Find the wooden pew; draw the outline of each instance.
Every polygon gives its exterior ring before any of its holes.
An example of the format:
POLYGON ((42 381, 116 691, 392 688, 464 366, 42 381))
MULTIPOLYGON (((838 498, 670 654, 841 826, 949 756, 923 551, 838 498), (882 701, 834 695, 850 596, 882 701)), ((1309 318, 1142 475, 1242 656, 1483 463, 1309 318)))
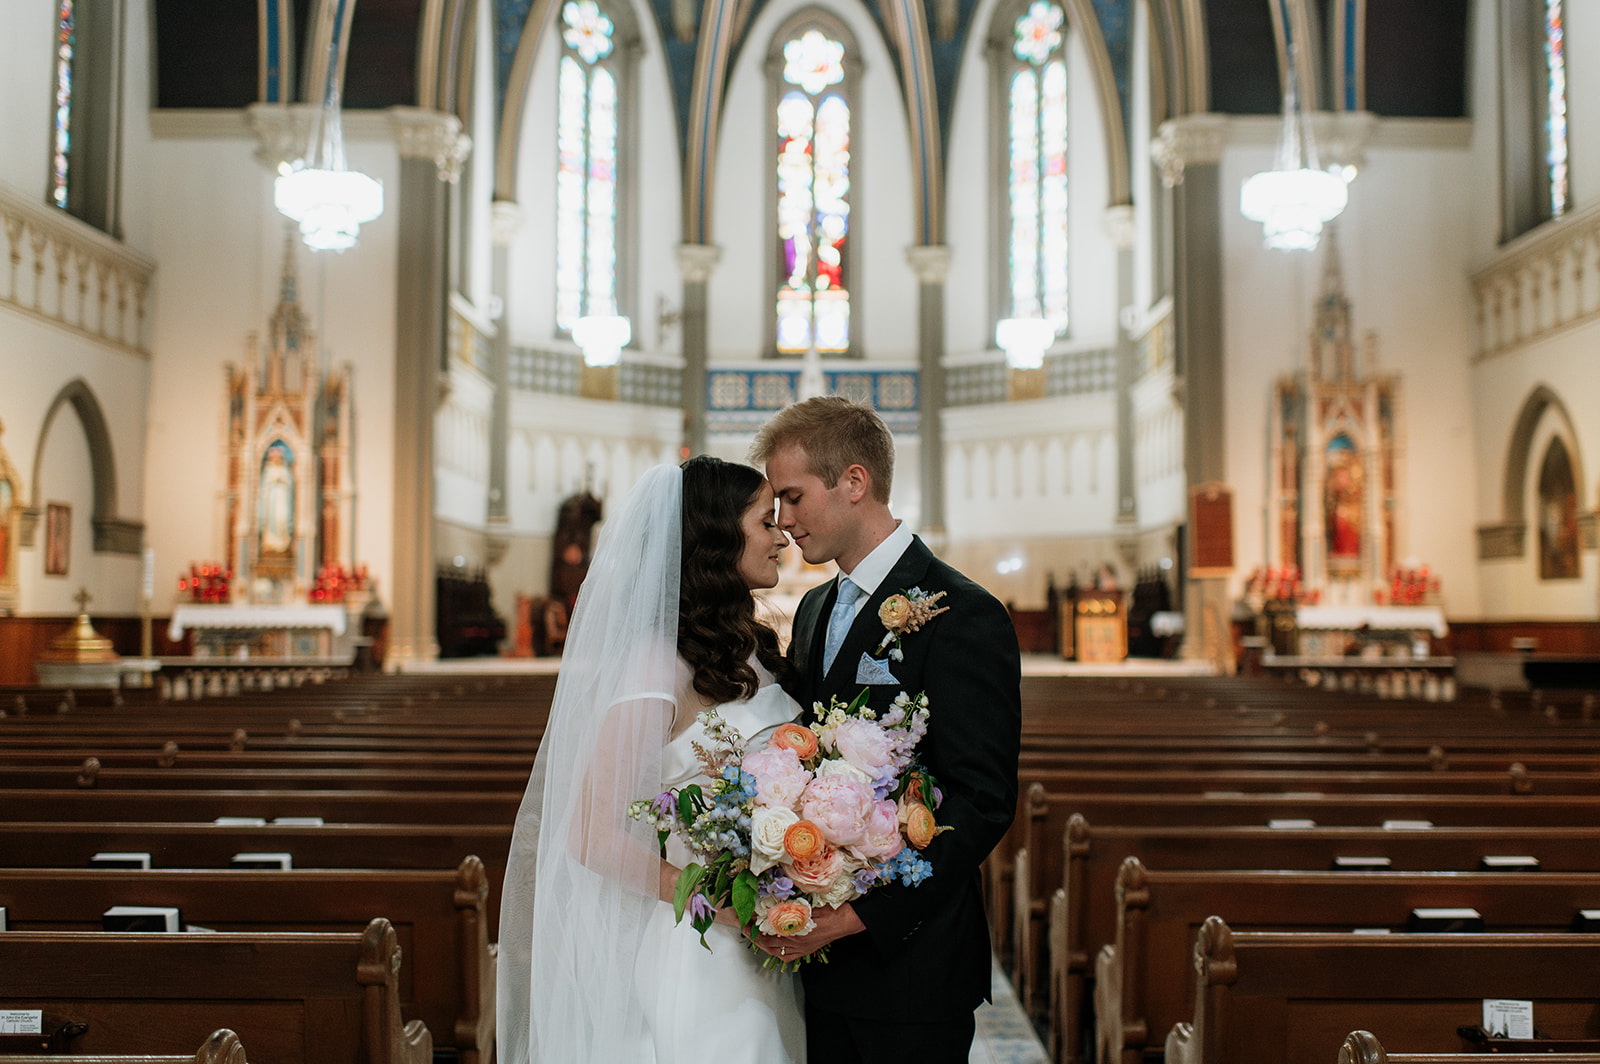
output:
POLYGON ((491 1060, 494 1036, 496 969, 487 934, 485 905, 490 886, 481 860, 471 855, 454 871, 303 870, 287 871, 151 871, 60 869, 0 869, 0 906, 6 906, 13 931, 98 930, 102 912, 114 905, 172 906, 179 909, 184 921, 222 932, 361 930, 376 914, 385 917, 395 929, 407 962, 401 971, 398 992, 406 1014, 421 1020, 432 1031, 436 1047, 455 1048, 464 1064, 491 1060))
POLYGON ((1209 915, 1221 915, 1232 928, 1348 931, 1358 927, 1404 931, 1413 908, 1476 908, 1486 930, 1496 932, 1567 931, 1581 909, 1600 908, 1600 873, 1385 872, 1295 871, 1212 871, 1147 869, 1137 857, 1127 857, 1120 868, 1115 887, 1116 941, 1097 952, 1095 972, 1095 1015, 1099 1061, 1140 1064, 1154 1032, 1165 1032, 1186 1017, 1192 1004, 1191 953, 1196 931, 1209 915))
POLYGON ((432 1064, 432 1038, 420 1020, 402 1024, 397 987, 402 954, 393 928, 380 917, 360 933, 171 934, 83 932, 7 932, 0 935, 1 1008, 40 1008, 48 1018, 86 1022, 87 1029, 73 1040, 73 1050, 84 1053, 170 1053, 206 1039, 223 1017, 260 1062, 304 1062, 315 1064, 432 1064))
POLYGON ((203 822, 222 816, 267 818, 321 816, 326 822, 413 824, 513 824, 524 790, 461 792, 456 791, 306 790, 42 789, 34 788, 2 791, 7 818, 30 821, 47 820, 90 822, 147 821, 203 822))
MULTIPOLYGON (((1351 1033, 1339 1049, 1338 1064, 1483 1064, 1485 1053, 1387 1053, 1375 1035, 1365 1030, 1358 1030, 1351 1033)), ((1496 1051, 1492 1058, 1497 1064, 1600 1064, 1600 1048, 1593 1052, 1539 1052, 1519 1053, 1496 1051)))
MULTIPOLYGON (((1532 855, 1546 871, 1600 871, 1600 827, 1437 826, 1426 830, 1387 830, 1376 827, 1271 828, 1264 826, 1095 825, 1075 814, 1062 834, 1041 855, 1054 858, 1050 879, 1048 997, 1064 1061, 1078 1061, 1086 1022, 1087 986, 1098 951, 1115 940, 1117 921, 1113 902, 1117 872, 1127 857, 1138 857, 1149 867, 1168 869, 1251 869, 1327 870, 1340 857, 1387 858, 1396 871, 1476 871, 1485 856, 1532 855)), ((1042 966, 1036 955, 1028 963, 1037 976, 1042 966)))
POLYGON ((1584 934, 1426 934, 1374 935, 1308 932, 1233 932, 1221 918, 1211 917, 1201 927, 1193 953, 1197 981, 1192 1018, 1174 1027, 1165 1040, 1166 1064, 1324 1064, 1355 1024, 1373 1032, 1384 1046, 1407 1052, 1448 1053, 1461 1047, 1457 1027, 1481 1023, 1484 998, 1532 999, 1536 1024, 1556 1038, 1593 1038, 1600 1034, 1600 1017, 1595 1008, 1595 972, 1600 971, 1600 937, 1584 934))
POLYGON ((6 765, 0 757, 0 794, 17 789, 101 788, 111 790, 136 789, 207 790, 325 790, 509 792, 526 785, 531 765, 505 769, 401 769, 355 765, 327 766, 307 764, 268 768, 136 767, 107 767, 98 756, 89 756, 75 766, 36 767, 29 765, 6 765))
MULTIPOLYGON (((72 1064, 248 1064, 246 1052, 237 1035, 232 1030, 220 1029, 212 1034, 194 1054, 166 1055, 141 1054, 136 1056, 99 1054, 87 1055, 74 1055, 68 1058, 72 1064)), ((62 1064, 63 1056, 56 1054, 16 1054, 0 1051, 0 1064, 62 1064)))
POLYGON ((488 883, 486 914, 489 940, 497 940, 499 903, 513 825, 359 825, 331 824, 319 826, 273 825, 250 827, 196 823, 5 822, 0 820, 0 853, 6 866, 36 868, 86 868, 94 854, 102 852, 150 852, 155 868, 226 870, 232 855, 241 852, 289 852, 298 869, 450 869, 472 854, 482 859, 488 883))

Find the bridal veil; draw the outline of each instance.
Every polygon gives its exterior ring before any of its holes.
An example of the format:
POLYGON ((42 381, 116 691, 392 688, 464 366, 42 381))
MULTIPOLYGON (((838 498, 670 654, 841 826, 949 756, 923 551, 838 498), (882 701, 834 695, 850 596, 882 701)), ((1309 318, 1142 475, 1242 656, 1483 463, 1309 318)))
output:
POLYGON ((629 801, 653 796, 662 783, 662 753, 673 719, 681 550, 682 471, 673 465, 650 469, 603 528, 570 625, 550 715, 516 822, 502 895, 498 987, 498 1056, 506 1064, 606 1064, 637 1059, 648 1040, 635 992, 636 960, 646 927, 658 901, 660 869, 656 830, 625 815, 629 801))

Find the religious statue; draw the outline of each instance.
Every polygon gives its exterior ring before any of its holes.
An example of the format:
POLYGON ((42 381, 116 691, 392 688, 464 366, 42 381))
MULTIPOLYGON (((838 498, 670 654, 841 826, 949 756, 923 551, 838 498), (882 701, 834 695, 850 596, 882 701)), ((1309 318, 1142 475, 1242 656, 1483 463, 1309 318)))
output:
POLYGON ((290 552, 294 539, 294 479, 287 457, 288 449, 280 440, 269 447, 263 460, 259 491, 259 519, 260 549, 262 554, 286 554, 290 552))
POLYGON ((1331 562, 1359 562, 1361 552, 1363 513, 1363 472, 1360 460, 1348 436, 1340 434, 1333 439, 1327 448, 1324 501, 1328 555, 1331 562))

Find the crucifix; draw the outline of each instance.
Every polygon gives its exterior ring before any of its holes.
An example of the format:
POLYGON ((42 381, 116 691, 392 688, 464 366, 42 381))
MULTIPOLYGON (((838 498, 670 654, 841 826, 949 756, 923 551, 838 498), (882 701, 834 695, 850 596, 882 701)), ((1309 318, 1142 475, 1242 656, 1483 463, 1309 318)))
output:
POLYGON ((78 604, 80 614, 87 614, 87 606, 89 602, 93 600, 93 596, 88 592, 86 587, 80 587, 79 591, 72 599, 78 604))

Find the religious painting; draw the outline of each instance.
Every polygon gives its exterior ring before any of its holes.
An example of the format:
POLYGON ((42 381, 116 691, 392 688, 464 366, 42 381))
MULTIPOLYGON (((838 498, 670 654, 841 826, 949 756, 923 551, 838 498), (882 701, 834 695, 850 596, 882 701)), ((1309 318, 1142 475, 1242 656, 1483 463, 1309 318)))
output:
POLYGON ((1324 510, 1326 544, 1330 569, 1355 568, 1360 566, 1364 520, 1364 473, 1361 457, 1347 433, 1339 433, 1330 441, 1325 453, 1324 510))
POLYGON ((262 457, 258 490, 258 516, 259 552, 261 556, 286 556, 292 553, 295 535, 295 490, 292 452, 281 438, 269 445, 262 457))
POLYGON ((46 533, 44 559, 44 571, 47 576, 68 576, 70 556, 71 507, 65 503, 47 503, 46 520, 46 533))
POLYGON ((1538 525, 1540 580, 1575 579, 1580 578, 1578 511, 1575 480, 1568 450, 1560 438, 1554 438, 1546 451, 1538 481, 1538 525))

